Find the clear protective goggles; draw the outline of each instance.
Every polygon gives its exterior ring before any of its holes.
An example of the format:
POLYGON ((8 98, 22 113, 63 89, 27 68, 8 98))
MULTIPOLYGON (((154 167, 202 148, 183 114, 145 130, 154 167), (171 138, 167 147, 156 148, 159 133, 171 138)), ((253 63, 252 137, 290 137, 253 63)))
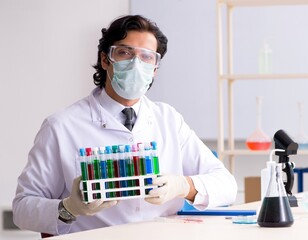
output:
POLYGON ((161 55, 158 53, 144 48, 128 46, 110 46, 108 54, 108 58, 113 62, 117 62, 125 60, 131 60, 135 58, 136 55, 141 61, 142 61, 146 63, 151 64, 156 67, 158 67, 160 63, 161 59, 161 55))

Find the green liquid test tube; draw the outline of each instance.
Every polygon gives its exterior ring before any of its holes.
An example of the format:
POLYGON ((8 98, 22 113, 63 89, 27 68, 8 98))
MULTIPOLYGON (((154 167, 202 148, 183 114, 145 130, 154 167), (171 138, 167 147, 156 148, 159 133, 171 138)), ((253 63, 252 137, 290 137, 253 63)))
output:
MULTIPOLYGON (((81 171, 82 177, 81 175, 81 180, 84 181, 88 180, 87 167, 87 162, 85 158, 86 153, 84 148, 80 148, 79 152, 80 154, 80 163, 81 171)), ((84 193, 83 197, 86 202, 88 201, 88 195, 86 191, 87 191, 87 183, 85 182, 83 182, 83 189, 84 193)))
MULTIPOLYGON (((93 148, 92 154, 93 158, 94 172, 94 179, 99 179, 101 178, 100 167, 100 161, 98 155, 98 148, 93 148)), ((95 186, 96 186, 95 189, 98 190, 100 189, 100 183, 96 183, 95 186)), ((101 198, 101 194, 99 193, 97 193, 96 196, 97 199, 100 199, 101 198)))
POLYGON ((145 159, 144 148, 144 144, 142 143, 140 143, 138 144, 139 156, 140 171, 140 175, 146 175, 146 170, 145 159))
MULTIPOLYGON (((106 146, 105 149, 106 160, 107 168, 107 174, 108 178, 114 178, 114 168, 113 161, 111 155, 111 148, 110 146, 106 146)), ((108 183, 108 188, 111 189, 115 188, 115 182, 111 181, 109 182, 108 183)), ((109 194, 107 194, 107 197, 111 197, 111 198, 116 196, 115 193, 116 192, 109 192, 109 194)))
MULTIPOLYGON (((125 158, 127 171, 127 175, 130 176, 134 176, 134 166, 133 159, 131 153, 131 149, 130 145, 125 145, 125 158)), ((128 187, 135 187, 136 185, 135 180, 128 180, 128 187)), ((131 196, 137 195, 135 190, 130 190, 132 191, 128 191, 128 195, 131 196)))
POLYGON ((159 174, 160 172, 159 165, 159 161, 157 151, 157 143, 154 141, 151 142, 152 150, 152 154, 153 166, 153 170, 154 174, 159 174))

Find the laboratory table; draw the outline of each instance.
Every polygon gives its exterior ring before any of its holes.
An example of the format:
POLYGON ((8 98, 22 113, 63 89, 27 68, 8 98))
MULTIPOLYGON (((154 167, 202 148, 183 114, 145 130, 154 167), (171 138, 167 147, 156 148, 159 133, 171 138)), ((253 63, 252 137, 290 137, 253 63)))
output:
MULTIPOLYGON (((163 218, 159 218, 152 221, 126 224, 86 231, 48 238, 51 240, 85 240, 92 239, 135 240, 156 240, 160 239, 195 240, 213 239, 217 240, 222 239, 249 240, 272 239, 286 240, 301 239, 306 239, 308 234, 308 212, 302 206, 298 207, 292 207, 292 211, 294 219, 294 223, 291 227, 281 228, 262 228, 255 224, 234 224, 231 217, 221 216, 172 216, 163 218)), ((259 210, 260 206, 260 202, 247 203, 249 204, 237 205, 225 208, 228 209, 259 210)))

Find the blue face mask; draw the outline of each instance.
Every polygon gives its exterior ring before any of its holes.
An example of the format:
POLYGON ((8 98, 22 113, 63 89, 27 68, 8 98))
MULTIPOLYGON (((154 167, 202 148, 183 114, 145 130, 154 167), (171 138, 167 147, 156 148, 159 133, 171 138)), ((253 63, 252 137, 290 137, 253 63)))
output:
POLYGON ((129 60, 125 60, 117 62, 112 63, 113 67, 113 77, 111 81, 111 84, 115 92, 120 96, 126 99, 132 100, 133 99, 137 99, 144 95, 148 89, 150 84, 151 84, 154 73, 155 66, 151 64, 146 63, 142 61, 137 57, 133 58, 135 59, 129 60))

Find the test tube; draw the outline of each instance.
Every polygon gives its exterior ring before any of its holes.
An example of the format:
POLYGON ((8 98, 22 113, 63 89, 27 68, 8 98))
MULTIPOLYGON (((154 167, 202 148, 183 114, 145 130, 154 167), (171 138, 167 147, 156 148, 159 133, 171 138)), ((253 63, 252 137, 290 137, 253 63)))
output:
MULTIPOLYGON (((88 171, 88 179, 90 180, 94 180, 94 166, 92 156, 92 150, 89 146, 88 148, 86 148, 87 167, 88 171)), ((92 189, 90 190, 95 190, 96 188, 95 184, 92 184, 92 189)), ((93 197, 94 200, 96 198, 96 194, 94 194, 93 197)))
MULTIPOLYGON (((140 168, 139 155, 137 145, 133 144, 132 147, 133 162, 134 166, 134 176, 140 176, 140 168)), ((139 178, 138 180, 137 178, 135 182, 136 186, 140 186, 139 178)), ((136 195, 140 195, 140 190, 136 190, 136 195)))
POLYGON ((151 142, 152 150, 152 154, 153 170, 154 174, 159 174, 160 172, 159 164, 159 160, 157 150, 157 143, 154 141, 151 142))
MULTIPOLYGON (((108 178, 114 178, 114 169, 113 160, 111 155, 112 151, 110 146, 106 146, 105 149, 105 156, 107 168, 107 174, 108 178)), ((108 188, 111 189, 115 188, 115 183, 113 181, 109 181, 111 182, 108 182, 108 188)), ((109 192, 108 194, 107 192, 107 197, 109 198, 115 197, 115 193, 113 192, 109 192)))
MULTIPOLYGON (((99 155, 100 165, 101 178, 103 179, 107 179, 108 178, 107 171, 107 166, 104 151, 105 153, 105 147, 99 147, 99 152, 98 150, 99 155)), ((104 186, 106 190, 107 188, 108 190, 108 184, 106 181, 104 186)), ((106 197, 107 197, 106 193, 105 196, 106 197)))
MULTIPOLYGON (((114 176, 115 178, 119 178, 120 176, 119 168, 118 155, 118 147, 117 145, 113 145, 112 148, 112 157, 114 169, 114 176)), ((120 183, 119 181, 115 181, 115 186, 116 188, 120 188, 120 183)), ((117 197, 121 197, 121 193, 120 191, 116 191, 116 195, 117 197)))
MULTIPOLYGON (((119 169, 120 177, 127 177, 126 160, 125 162, 124 147, 125 149, 124 145, 119 145, 118 148, 118 154, 119 160, 118 158, 119 165, 119 169)), ((127 188, 128 184, 127 185, 127 180, 122 180, 120 183, 121 188, 127 188)), ((123 197, 124 196, 128 196, 128 192, 126 191, 121 191, 123 197)))
POLYGON ((88 202, 87 187, 87 183, 84 181, 88 180, 87 165, 87 161, 85 156, 86 154, 86 152, 84 148, 80 148, 79 151, 80 155, 79 160, 80 158, 80 164, 82 177, 81 178, 83 182, 83 189, 84 193, 83 195, 84 201, 88 202))
POLYGON ((146 175, 146 167, 145 160, 144 145, 143 143, 138 143, 139 157, 140 174, 141 175, 146 175))
MULTIPOLYGON (((131 152, 131 146, 129 145, 125 145, 125 158, 127 170, 127 175, 130 176, 134 176, 134 164, 131 152)), ((128 185, 129 187, 133 187, 136 186, 135 180, 128 180, 128 185)), ((133 190, 127 192, 129 196, 133 196, 135 195, 135 191, 133 190)))
MULTIPOLYGON (((144 146, 145 165, 146 166, 145 168, 146 174, 153 174, 153 165, 151 155, 151 150, 150 145, 149 143, 145 143, 144 146)), ((146 185, 152 184, 152 178, 148 178, 144 180, 147 180, 145 181, 146 185)))
MULTIPOLYGON (((92 156, 94 171, 94 179, 98 180, 99 179, 101 178, 100 165, 100 160, 98 154, 98 148, 96 147, 95 146, 92 150, 92 156)), ((100 189, 100 183, 96 183, 95 185, 95 189, 98 190, 100 189)), ((102 194, 98 193, 95 195, 96 199, 100 199, 102 194)))

